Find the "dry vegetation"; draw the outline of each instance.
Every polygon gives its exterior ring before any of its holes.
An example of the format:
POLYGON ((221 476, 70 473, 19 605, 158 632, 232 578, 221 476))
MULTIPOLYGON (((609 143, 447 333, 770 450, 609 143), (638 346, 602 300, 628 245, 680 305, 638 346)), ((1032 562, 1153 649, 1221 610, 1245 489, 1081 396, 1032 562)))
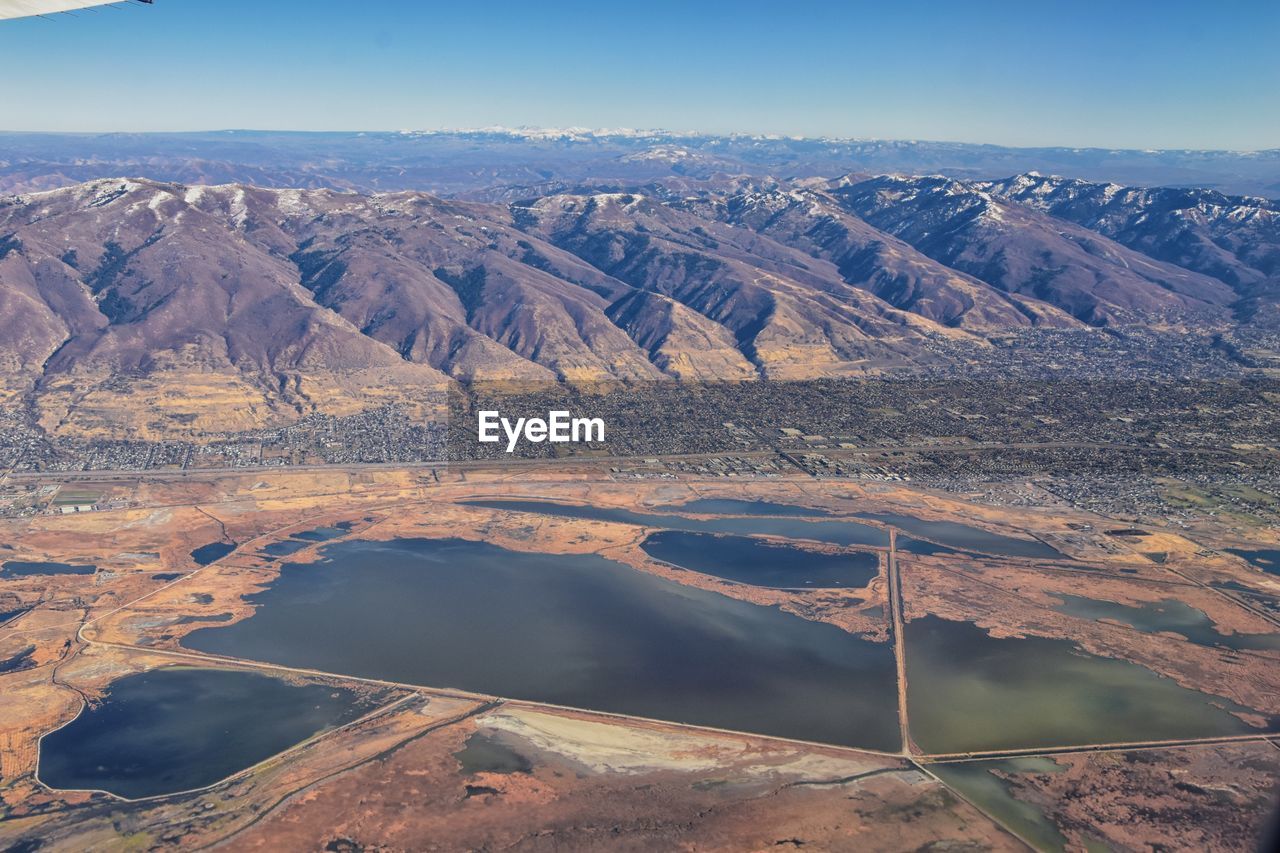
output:
MULTIPOLYGON (((631 848, 754 849, 806 844, 818 849, 913 849, 946 841, 975 849, 1019 849, 1017 837, 928 773, 927 759, 811 746, 422 688, 390 692, 381 710, 198 793, 127 805, 106 795, 49 790, 35 778, 38 738, 68 721, 124 674, 208 659, 179 647, 180 638, 208 617, 240 619, 252 612, 243 597, 271 582, 281 564, 257 557, 257 547, 315 525, 347 522, 359 539, 463 536, 515 550, 600 554, 677 581, 837 625, 876 641, 891 640, 885 555, 877 578, 866 589, 786 592, 733 584, 660 564, 639 551, 642 527, 458 506, 457 500, 522 496, 646 511, 700 497, 757 498, 839 511, 900 512, 937 520, 958 520, 1012 536, 1035 535, 1076 558, 1059 561, 900 555, 906 619, 931 614, 973 621, 993 635, 1069 638, 1090 653, 1134 661, 1181 683, 1269 714, 1280 714, 1280 652, 1249 652, 1223 667, 1222 650, 1055 612, 1060 595, 1080 593, 1128 605, 1174 597, 1204 612, 1223 633, 1273 633, 1275 621, 1204 583, 1226 580, 1276 594, 1280 584, 1228 556, 1205 555, 1204 547, 1231 543, 1211 520, 1188 533, 1162 529, 1131 547, 1100 535, 1108 521, 1060 507, 1003 511, 900 486, 821 483, 799 479, 731 483, 692 480, 612 483, 587 464, 551 468, 256 472, 208 477, 146 477, 93 484, 129 504, 126 509, 3 521, 1 558, 96 564, 95 575, 0 577, 0 610, 31 609, 0 628, 0 661, 29 652, 29 665, 0 675, 0 840, 43 838, 59 849, 205 845, 230 838, 238 849, 345 847, 567 849, 631 848), (530 761, 528 772, 465 772, 454 754, 476 733, 495 738, 530 761), (203 569, 189 555, 194 548, 216 541, 235 541, 239 549, 203 569), (1168 555, 1160 565, 1141 555, 1153 549, 1168 555)), ((1020 780, 1014 792, 1049 816, 1069 839, 1104 836, 1110 845, 1137 848, 1155 839, 1174 847, 1223 850, 1261 828, 1265 787, 1277 778, 1276 747, 1261 738, 1254 743, 1144 752, 1137 759, 1104 752, 1055 757, 1070 772, 1020 780), (1231 790, 1238 817, 1225 824, 1176 781, 1203 791, 1231 790)), ((295 681, 321 677, 247 664, 295 681)), ((387 689, 361 679, 333 679, 363 691, 387 689)), ((290 557, 290 561, 315 559, 318 545, 290 557)))

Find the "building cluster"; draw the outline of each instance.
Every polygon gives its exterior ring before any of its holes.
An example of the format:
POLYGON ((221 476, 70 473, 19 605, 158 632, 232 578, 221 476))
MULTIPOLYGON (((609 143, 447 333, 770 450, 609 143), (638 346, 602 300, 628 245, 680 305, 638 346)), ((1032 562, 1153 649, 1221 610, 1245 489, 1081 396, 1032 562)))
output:
POLYGON ((772 477, 795 468, 814 477, 910 483, 970 494, 989 493, 990 501, 1012 506, 1053 499, 1110 515, 1179 517, 1210 504, 1270 518, 1277 512, 1280 382, 1274 379, 1172 380, 917 379, 683 384, 660 382, 592 389, 550 385, 519 388, 477 387, 455 395, 435 418, 419 418, 393 406, 344 417, 312 415, 280 428, 170 442, 106 441, 58 442, 10 413, 0 420, 0 462, 13 471, 119 471, 383 464, 566 457, 606 461, 614 477, 772 477), (584 445, 522 443, 509 455, 503 445, 478 442, 475 411, 492 408, 511 418, 543 416, 554 410, 605 420, 606 441, 584 445))

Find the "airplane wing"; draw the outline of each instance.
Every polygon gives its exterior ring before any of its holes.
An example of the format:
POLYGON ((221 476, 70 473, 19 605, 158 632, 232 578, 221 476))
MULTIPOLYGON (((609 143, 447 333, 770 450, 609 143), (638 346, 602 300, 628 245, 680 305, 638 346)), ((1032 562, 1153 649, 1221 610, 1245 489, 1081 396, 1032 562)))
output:
MULTIPOLYGON (((35 16, 105 5, 112 5, 120 0, 0 0, 0 19, 8 19, 35 16)), ((152 3, 154 0, 139 0, 139 2, 152 3)))

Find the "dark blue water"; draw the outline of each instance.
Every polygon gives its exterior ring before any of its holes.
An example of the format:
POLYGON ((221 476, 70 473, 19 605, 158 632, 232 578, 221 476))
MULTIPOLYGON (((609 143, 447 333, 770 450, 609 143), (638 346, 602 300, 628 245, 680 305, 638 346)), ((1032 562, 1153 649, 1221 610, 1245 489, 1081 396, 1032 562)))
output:
POLYGON ((0 611, 0 626, 32 610, 29 606, 5 611, 0 611))
POLYGON ((1280 650, 1280 633, 1262 634, 1222 634, 1204 612, 1175 599, 1167 599, 1157 602, 1147 602, 1136 606, 1085 597, 1055 593, 1063 602, 1052 609, 1070 615, 1094 620, 1110 619, 1145 632, 1174 632, 1199 645, 1237 650, 1280 650))
POLYGON ((1038 638, 995 638, 971 623, 929 616, 908 621, 905 632, 910 724, 913 737, 927 752, 942 753, 1174 739, 1259 732, 1229 711, 1248 711, 1227 699, 1193 691, 1136 664, 1082 653, 1070 640, 1038 638))
POLYGON ((257 608, 252 618, 229 626, 197 629, 182 644, 202 651, 350 674, 839 744, 891 750, 899 748, 894 662, 890 645, 865 641, 836 627, 664 580, 594 555, 555 555, 517 552, 471 541, 407 539, 389 542, 343 541, 323 547, 323 563, 286 565, 271 587, 248 598, 257 608))
POLYGON ((40 751, 39 776, 48 786, 65 789, 101 789, 128 798, 154 796, 208 786, 282 751, 324 729, 350 721, 361 713, 361 706, 352 692, 325 685, 293 685, 278 679, 243 671, 181 668, 160 670, 129 676, 112 683, 101 705, 86 709, 72 723, 44 737, 40 751))
POLYGON ((1227 552, 1244 559, 1256 567, 1269 574, 1280 575, 1280 549, 1256 549, 1250 550, 1227 548, 1227 552))
POLYGON ((660 531, 649 535, 640 546, 645 552, 656 559, 698 572, 749 585, 781 589, 862 588, 879 574, 879 554, 868 552, 823 553, 751 537, 672 531, 660 531))
POLYGON ((6 561, 0 569, 0 576, 8 576, 12 577, 23 576, 66 575, 88 575, 96 573, 96 565, 75 565, 57 562, 6 561))
POLYGON ((301 540, 282 540, 266 545, 260 549, 261 553, 273 557, 281 557, 290 556, 308 547, 314 543, 301 540))
POLYGON ((197 548, 191 552, 191 556, 198 565, 205 566, 230 554, 237 547, 236 543, 228 542, 213 542, 197 548))

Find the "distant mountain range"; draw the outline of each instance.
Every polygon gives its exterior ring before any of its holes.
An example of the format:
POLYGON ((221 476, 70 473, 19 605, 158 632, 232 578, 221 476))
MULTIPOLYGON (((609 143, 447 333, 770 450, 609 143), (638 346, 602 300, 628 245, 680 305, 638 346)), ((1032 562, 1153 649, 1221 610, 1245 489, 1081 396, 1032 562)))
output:
POLYGON ((50 434, 152 437, 253 428, 310 412, 349 413, 388 403, 418 405, 451 380, 590 381, 744 380, 886 375, 898 371, 959 369, 1010 336, 1136 330, 1176 338, 1270 333, 1280 326, 1280 203, 1198 189, 1143 189, 1024 174, 994 182, 894 176, 795 179, 673 176, 619 188, 549 182, 476 190, 466 199, 411 192, 370 194, 318 189, 194 185, 147 179, 105 179, 0 198, 0 394, 6 403, 23 404, 50 434))
POLYGON ((586 181, 636 183, 679 176, 704 179, 735 175, 763 178, 837 177, 848 174, 937 174, 964 180, 991 180, 1030 171, 1136 186, 1192 186, 1237 195, 1280 198, 1280 148, 1253 152, 1178 150, 1147 151, 1079 148, 1020 148, 944 142, 735 136, 626 130, 488 128, 480 130, 380 133, 293 133, 242 131, 172 134, 46 134, 0 133, 0 191, 27 192, 109 177, 136 176, 181 183, 238 183, 270 187, 347 189, 365 192, 411 190, 447 195, 550 182, 573 185, 586 181))

